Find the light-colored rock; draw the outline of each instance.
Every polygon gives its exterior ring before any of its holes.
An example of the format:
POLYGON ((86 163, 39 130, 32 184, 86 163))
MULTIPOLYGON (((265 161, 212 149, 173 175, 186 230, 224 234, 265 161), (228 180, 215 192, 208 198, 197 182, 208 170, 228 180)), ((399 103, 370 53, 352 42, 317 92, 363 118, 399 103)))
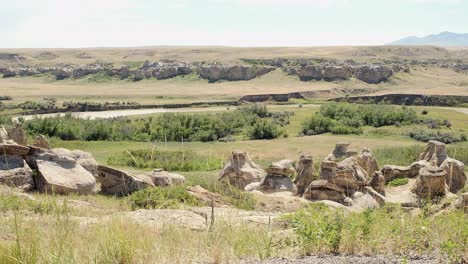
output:
POLYGON ((150 179, 151 177, 153 183, 155 186, 164 187, 176 185, 181 185, 185 183, 185 177, 179 174, 171 173, 167 172, 162 169, 154 169, 152 173, 150 175, 150 179))
POLYGON ((35 147, 47 149, 51 148, 49 146, 49 144, 47 138, 43 135, 38 135, 37 137, 36 135, 33 145, 35 147))
POLYGON ((16 123, 15 126, 7 129, 8 137, 15 142, 20 145, 26 146, 27 144, 27 138, 25 133, 20 123, 16 123))
POLYGON ((268 193, 281 192, 287 191, 292 193, 295 194, 297 193, 297 188, 295 184, 293 183, 292 179, 286 176, 282 175, 268 174, 261 182, 258 188, 258 190, 264 193, 268 193))
POLYGON ((0 184, 20 189, 24 191, 31 191, 34 187, 33 172, 21 156, 1 155, 0 158, 0 184))
POLYGON ((190 186, 186 189, 188 193, 200 201, 208 205, 212 205, 216 207, 221 207, 229 205, 230 204, 225 201, 224 202, 223 196, 217 193, 214 193, 209 191, 198 185, 194 186, 190 186))
POLYGON ((440 168, 444 169, 447 173, 446 182, 449 188, 450 192, 455 193, 456 193, 465 186, 467 180, 467 176, 464 171, 464 166, 463 162, 456 160, 452 158, 446 158, 442 164, 441 164, 440 168))
POLYGON ((331 181, 335 178, 336 174, 336 169, 338 165, 333 156, 325 159, 321 162, 321 168, 320 175, 320 179, 331 181))
POLYGON ((312 201, 323 200, 328 200, 343 203, 345 198, 344 189, 335 185, 335 184, 331 183, 326 180, 316 180, 311 182, 304 194, 304 198, 308 200, 314 200, 312 201))
POLYGON ((36 165, 38 170, 36 184, 38 189, 49 193, 53 193, 66 194, 70 193, 87 194, 91 194, 95 188, 96 180, 93 175, 73 160, 54 160, 36 159, 36 165))
POLYGON ((11 142, 9 137, 8 134, 7 129, 6 131, 5 127, 0 125, 0 144, 9 144, 13 143, 11 142))
POLYGON ((110 167, 99 165, 97 169, 98 178, 101 184, 101 192, 104 194, 119 196, 124 196, 136 191, 141 190, 154 185, 149 177, 146 177, 134 175, 110 167))
POLYGON ((446 180, 445 180, 447 173, 443 169, 436 167, 428 166, 430 167, 425 167, 420 169, 419 175, 416 180, 416 184, 413 186, 412 191, 420 197, 425 198, 432 198, 437 196, 441 196, 445 195, 446 187, 445 189, 446 180))
POLYGON ((416 208, 419 207, 419 198, 416 194, 411 191, 414 186, 416 182, 416 179, 409 179, 409 183, 405 185, 398 186, 392 187, 387 187, 385 191, 385 196, 386 202, 399 204, 404 207, 416 208))
POLYGON ((288 177, 294 180, 296 173, 294 166, 294 161, 285 159, 278 162, 273 162, 266 170, 267 174, 274 175, 279 175, 288 177))
POLYGON ((371 179, 371 180, 369 184, 372 188, 380 194, 383 195, 385 195, 385 179, 381 172, 380 171, 376 171, 372 174, 371 179))
POLYGON ((420 162, 415 162, 409 166, 404 166, 386 165, 383 167, 381 171, 384 177, 386 182, 388 182, 394 179, 399 178, 414 178, 418 176, 420 168, 431 165, 428 162, 424 161, 418 161, 420 162))
POLYGON ((250 157, 246 152, 240 151, 233 151, 229 159, 224 166, 223 170, 219 173, 219 180, 228 182, 232 185, 242 189, 247 185, 251 183, 260 181, 265 174, 265 171, 259 166, 252 161, 250 157))
POLYGON ((20 145, 18 145, 15 143, 11 144, 0 144, 0 156, 7 155, 20 156, 24 156, 28 154, 30 149, 28 147, 20 145))
POLYGON ((374 84, 375 84, 386 81, 393 75, 393 70, 390 68, 386 66, 382 65, 362 65, 357 68, 355 74, 357 79, 358 79, 367 83, 374 84))
POLYGON ((369 186, 365 186, 364 189, 365 192, 373 197, 379 204, 379 205, 383 206, 386 202, 386 198, 380 193, 375 190, 371 187, 369 186))
POLYGON ((433 165, 436 166, 440 166, 447 157, 448 157, 445 144, 441 142, 434 140, 430 140, 427 144, 426 148, 419 156, 419 160, 424 160, 429 162, 433 165))
POLYGON ((374 174, 374 172, 379 171, 379 169, 377 161, 373 154, 369 149, 365 148, 363 148, 356 157, 356 159, 359 165, 366 171, 369 176, 374 174))
POLYGON ((370 178, 365 171, 358 163, 355 157, 349 157, 337 163, 336 174, 334 178, 330 182, 335 184, 340 187, 344 189, 347 194, 350 195, 359 188, 366 185, 370 182, 370 178))
POLYGON ((299 161, 297 164, 296 170, 297 172, 297 176, 294 182, 296 185, 298 189, 298 196, 302 196, 303 195, 305 191, 313 180, 314 176, 314 172, 313 161, 312 156, 309 154, 304 154, 300 156, 299 161))

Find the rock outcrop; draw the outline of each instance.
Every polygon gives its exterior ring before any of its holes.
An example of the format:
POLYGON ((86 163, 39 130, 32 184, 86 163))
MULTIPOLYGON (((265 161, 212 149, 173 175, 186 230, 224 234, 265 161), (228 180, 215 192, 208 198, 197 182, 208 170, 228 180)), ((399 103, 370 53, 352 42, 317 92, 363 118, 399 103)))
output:
POLYGON ((447 173, 446 182, 449 188, 450 192, 455 193, 456 193, 465 186, 467 180, 467 176, 464 171, 464 166, 463 162, 447 157, 440 166, 443 170, 447 173))
POLYGON ((297 192, 298 196, 302 196, 307 188, 313 180, 314 176, 314 172, 313 161, 312 156, 309 154, 304 154, 300 156, 299 161, 296 167, 297 176, 294 182, 296 185, 298 190, 297 192))
POLYGON ((419 156, 419 160, 424 160, 429 162, 435 166, 440 166, 447 157, 448 157, 445 144, 441 142, 434 140, 430 140, 427 144, 426 148, 419 156))
POLYGON ((140 177, 107 166, 99 165, 97 168, 98 179, 101 184, 101 193, 111 195, 120 196, 124 196, 132 193, 136 191, 144 189, 148 187, 154 186, 150 178, 146 179, 141 179, 140 177))
POLYGON ((262 179, 266 172, 259 166, 252 161, 250 157, 246 152, 240 151, 233 151, 231 155, 219 175, 219 180, 228 182, 232 185, 237 187, 243 189, 249 184, 253 182, 258 182, 262 179))
POLYGON ((47 138, 43 135, 38 135, 37 137, 36 135, 33 145, 34 147, 48 149, 50 148, 49 145, 47 138))
POLYGON ((412 193, 413 192, 422 198, 433 198, 437 196, 441 196, 445 195, 446 187, 445 189, 446 180, 445 180, 447 173, 442 169, 437 167, 429 166, 427 167, 421 168, 417 179, 415 184, 412 189, 412 193))
MULTIPOLYGON (((0 156, 0 184, 18 188, 24 191, 31 191, 34 187, 33 172, 26 162, 24 161, 23 156, 17 155, 17 151, 4 151, 0 156)), ((2 149, 0 144, 0 150, 2 149)))
POLYGON ((201 78, 206 79, 210 82, 215 82, 220 80, 235 81, 246 80, 250 80, 274 70, 274 68, 270 67, 264 67, 242 66, 238 66, 211 64, 213 65, 204 65, 200 66, 197 70, 201 78))
POLYGON ((297 192, 297 187, 293 182, 295 174, 294 163, 290 160, 280 160, 282 161, 272 163, 266 170, 267 174, 258 186, 258 190, 264 193, 284 192, 287 191, 296 194, 297 192))
POLYGON ((385 178, 381 172, 379 171, 375 171, 371 176, 371 180, 369 184, 375 191, 382 195, 385 195, 385 178))
POLYGON ((409 166, 384 165, 384 166, 381 171, 384 177, 386 182, 388 182, 394 179, 399 178, 413 178, 417 177, 421 168, 431 164, 428 163, 423 161, 421 162, 415 162, 409 166))
POLYGON ((371 84, 375 84, 386 81, 393 75, 393 70, 387 66, 383 65, 365 65, 357 68, 355 74, 357 79, 358 79, 367 83, 371 84))
POLYGON ((339 187, 334 184, 329 182, 326 180, 316 180, 311 182, 311 183, 305 192, 303 198, 314 201, 323 200, 330 200, 336 202, 342 203, 346 197, 344 189, 339 187))
POLYGON ((20 145, 26 146, 27 144, 27 138, 25 133, 20 123, 16 123, 15 126, 8 129, 7 128, 8 137, 15 142, 20 145))
POLYGON ((375 157, 372 152, 368 149, 367 148, 363 148, 356 157, 356 159, 358 163, 366 172, 368 176, 370 176, 374 174, 374 172, 379 171, 379 169, 377 161, 375 157))
POLYGON ((347 157, 349 156, 348 152, 348 148, 350 144, 351 143, 340 142, 335 145, 335 148, 332 153, 334 157, 339 159, 340 158, 347 157))
POLYGON ((185 177, 179 174, 171 173, 167 172, 162 169, 154 169, 152 173, 151 172, 150 177, 152 181, 155 186, 164 187, 176 185, 181 185, 185 183, 185 177))
POLYGON ((370 177, 369 177, 364 169, 358 164, 357 159, 353 157, 349 157, 337 163, 336 171, 335 175, 330 182, 335 184, 340 187, 344 189, 348 195, 350 195, 361 187, 366 185, 370 181, 370 177))

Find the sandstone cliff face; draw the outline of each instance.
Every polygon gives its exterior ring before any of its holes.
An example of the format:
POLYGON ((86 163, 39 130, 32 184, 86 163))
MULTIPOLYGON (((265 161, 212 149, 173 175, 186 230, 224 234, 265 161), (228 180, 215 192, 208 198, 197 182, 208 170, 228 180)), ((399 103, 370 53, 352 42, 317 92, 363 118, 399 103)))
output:
POLYGON ((206 65, 200 66, 197 70, 201 78, 206 79, 210 82, 215 82, 220 80, 235 81, 246 80, 250 80, 267 73, 275 69, 276 68, 270 67, 260 67, 246 66, 242 66, 234 65, 236 66, 224 65, 220 65, 214 64, 212 65, 206 65))

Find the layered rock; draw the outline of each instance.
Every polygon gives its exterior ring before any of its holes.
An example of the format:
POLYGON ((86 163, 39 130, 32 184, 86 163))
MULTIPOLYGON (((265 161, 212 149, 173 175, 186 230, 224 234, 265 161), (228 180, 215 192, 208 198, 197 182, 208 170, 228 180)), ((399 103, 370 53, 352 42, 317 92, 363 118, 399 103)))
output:
POLYGON ((296 167, 297 175, 297 176, 294 182, 296 185, 298 190, 297 192, 298 196, 302 196, 307 188, 313 180, 314 176, 314 172, 313 161, 312 156, 309 154, 304 154, 300 156, 299 161, 296 167))
POLYGON ((306 199, 315 201, 320 200, 329 200, 337 202, 342 203, 346 197, 344 189, 336 185, 325 180, 316 180, 311 182, 311 183, 305 192, 303 197, 306 199))
POLYGON ((99 165, 97 169, 98 177, 101 184, 101 193, 111 195, 120 196, 124 196, 132 193, 136 191, 141 190, 154 185, 149 178, 147 179, 119 170, 110 167, 99 165))
POLYGON ((465 186, 467 180, 467 176, 464 171, 464 163, 460 161, 450 158, 446 158, 443 162, 440 167, 441 168, 447 173, 446 182, 449 188, 450 192, 455 193, 456 193, 465 186))
POLYGON ((39 135, 35 137, 33 144, 34 147, 48 149, 50 148, 49 145, 47 138, 43 135, 39 135))
POLYGON ((375 171, 371 176, 371 180, 369 183, 370 187, 371 187, 380 194, 383 195, 385 195, 385 178, 381 172, 379 171, 375 171))
POLYGON ((384 166, 381 171, 384 177, 386 182, 388 182, 394 179, 399 178, 413 178, 417 177, 421 168, 426 166, 430 164, 429 163, 422 161, 424 162, 415 162, 409 166, 384 165, 384 166))
POLYGON ((162 169, 154 169, 152 173, 151 172, 150 177, 152 181, 155 186, 164 187, 176 185, 181 185, 185 183, 185 177, 179 174, 171 173, 167 172, 162 169))
POLYGON ((426 148, 419 156, 419 160, 423 160, 427 161, 431 163, 435 166, 440 166, 448 156, 447 153, 445 144, 441 142, 434 140, 430 140, 427 144, 426 148))
POLYGON ((5 151, 0 157, 0 184, 18 188, 24 191, 31 191, 34 187, 33 172, 26 162, 24 160, 22 156, 16 155, 11 155, 10 153, 16 154, 13 152, 9 152, 8 155, 5 151))
POLYGON ((233 151, 231 155, 219 175, 219 180, 228 182, 232 185, 237 187, 243 189, 249 184, 253 182, 258 182, 262 179, 266 172, 259 166, 252 161, 250 157, 246 152, 240 151, 233 151))
POLYGON ((356 157, 356 159, 358 163, 366 172, 369 176, 374 174, 374 172, 379 171, 379 169, 377 161, 373 154, 369 149, 365 148, 364 147, 356 157))
POLYGON ((282 161, 272 163, 266 170, 267 174, 258 186, 258 190, 264 193, 268 193, 281 192, 287 191, 296 194, 297 192, 297 188, 293 181, 295 174, 294 163, 290 160, 280 160, 282 161))
POLYGON ((393 73, 392 69, 386 66, 382 65, 365 65, 357 68, 355 74, 357 79, 358 79, 367 83, 374 84, 375 84, 386 81, 393 75, 393 73))
POLYGON ((350 144, 351 143, 340 142, 335 145, 335 148, 332 153, 334 157, 340 159, 338 158, 348 157, 348 148, 350 144))
POLYGON ((15 142, 20 145, 26 146, 27 144, 27 138, 25 133, 20 123, 16 123, 15 126, 10 128, 6 129, 8 134, 9 139, 13 140, 15 142))
POLYGON ((236 66, 226 65, 222 65, 214 64, 212 65, 204 65, 200 66, 197 70, 201 78, 206 79, 210 82, 215 82, 220 80, 235 81, 246 80, 250 80, 274 70, 274 68, 270 67, 262 67, 242 66, 234 65, 236 66))
POLYGON ((426 166, 428 167, 421 168, 417 179, 415 184, 412 189, 412 192, 423 198, 433 198, 437 196, 441 196, 445 195, 446 188, 445 184, 446 180, 445 180, 447 173, 443 169, 436 167, 430 166, 426 166))
POLYGON ((335 184, 340 187, 344 189, 348 195, 350 195, 361 187, 366 185, 370 181, 370 177, 368 176, 366 171, 358 164, 357 159, 353 157, 349 157, 337 163, 336 172, 335 176, 330 182, 335 184))

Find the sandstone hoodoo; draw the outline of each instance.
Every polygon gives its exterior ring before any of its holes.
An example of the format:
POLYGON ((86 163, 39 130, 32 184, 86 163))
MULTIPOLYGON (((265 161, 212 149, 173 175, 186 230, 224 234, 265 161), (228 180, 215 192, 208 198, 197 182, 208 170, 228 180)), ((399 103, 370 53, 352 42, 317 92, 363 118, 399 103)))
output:
POLYGON ((452 158, 446 158, 442 164, 441 164, 440 168, 444 169, 447 174, 446 178, 446 182, 449 188, 450 192, 455 193, 456 193, 465 186, 467 180, 467 176, 464 171, 465 167, 463 163, 463 162, 456 160, 452 158))
POLYGON ((357 190, 361 187, 366 185, 370 181, 369 177, 364 169, 358 164, 357 160, 353 157, 349 157, 337 163, 336 172, 329 181, 344 189, 346 191, 347 195, 351 195, 357 190))
POLYGON ((314 176, 314 172, 313 161, 312 156, 309 154, 304 154, 300 156, 300 157, 296 167, 297 176, 294 182, 296 185, 298 190, 297 192, 298 196, 302 196, 307 188, 313 180, 314 176))
POLYGON ((171 173, 167 172, 162 169, 154 169, 152 173, 149 175, 152 181, 155 186, 164 187, 176 185, 181 185, 185 183, 185 177, 179 174, 171 173))
POLYGON ((106 166, 100 165, 97 168, 98 179, 101 184, 101 193, 111 195, 120 196, 124 196, 132 193, 136 191, 141 190, 154 185, 149 177, 133 175, 129 173, 106 166))
POLYGON ((252 161, 250 157, 246 152, 240 151, 233 151, 231 155, 219 175, 219 180, 228 182, 232 185, 238 188, 243 189, 249 184, 253 182, 258 182, 262 179, 266 172, 259 166, 252 161))
POLYGON ((373 154, 369 149, 365 148, 363 148, 356 157, 356 159, 358 163, 366 172, 368 176, 370 176, 374 174, 374 172, 379 171, 379 169, 377 161, 373 154))
POLYGON ((297 192, 297 187, 293 182, 296 172, 294 166, 294 162, 290 160, 280 160, 282 161, 272 163, 266 170, 267 174, 258 186, 258 190, 264 193, 268 193, 281 192, 287 191, 296 194, 297 192))
POLYGON ((423 160, 427 161, 431 163, 435 166, 440 166, 448 156, 447 153, 445 144, 441 142, 434 140, 430 140, 427 144, 426 148, 419 156, 419 160, 423 160))
POLYGON ((342 142, 340 142, 335 145, 335 148, 332 153, 334 157, 339 159, 345 157, 349 157, 350 155, 349 151, 348 153, 348 148, 350 144, 351 143, 342 142))
POLYGON ((443 169, 437 167, 429 166, 427 167, 421 168, 416 183, 413 187, 412 191, 420 197, 427 198, 432 198, 445 195, 445 178, 447 174, 443 169))
POLYGON ((331 183, 326 180, 316 180, 311 182, 311 183, 305 192, 303 198, 314 201, 327 200, 343 203, 345 198, 344 189, 341 188, 332 183, 331 183))
POLYGON ((419 170, 426 165, 423 164, 430 164, 426 162, 416 162, 408 166, 384 165, 384 166, 381 171, 384 177, 386 182, 388 182, 394 179, 399 178, 415 178, 419 174, 419 170))

